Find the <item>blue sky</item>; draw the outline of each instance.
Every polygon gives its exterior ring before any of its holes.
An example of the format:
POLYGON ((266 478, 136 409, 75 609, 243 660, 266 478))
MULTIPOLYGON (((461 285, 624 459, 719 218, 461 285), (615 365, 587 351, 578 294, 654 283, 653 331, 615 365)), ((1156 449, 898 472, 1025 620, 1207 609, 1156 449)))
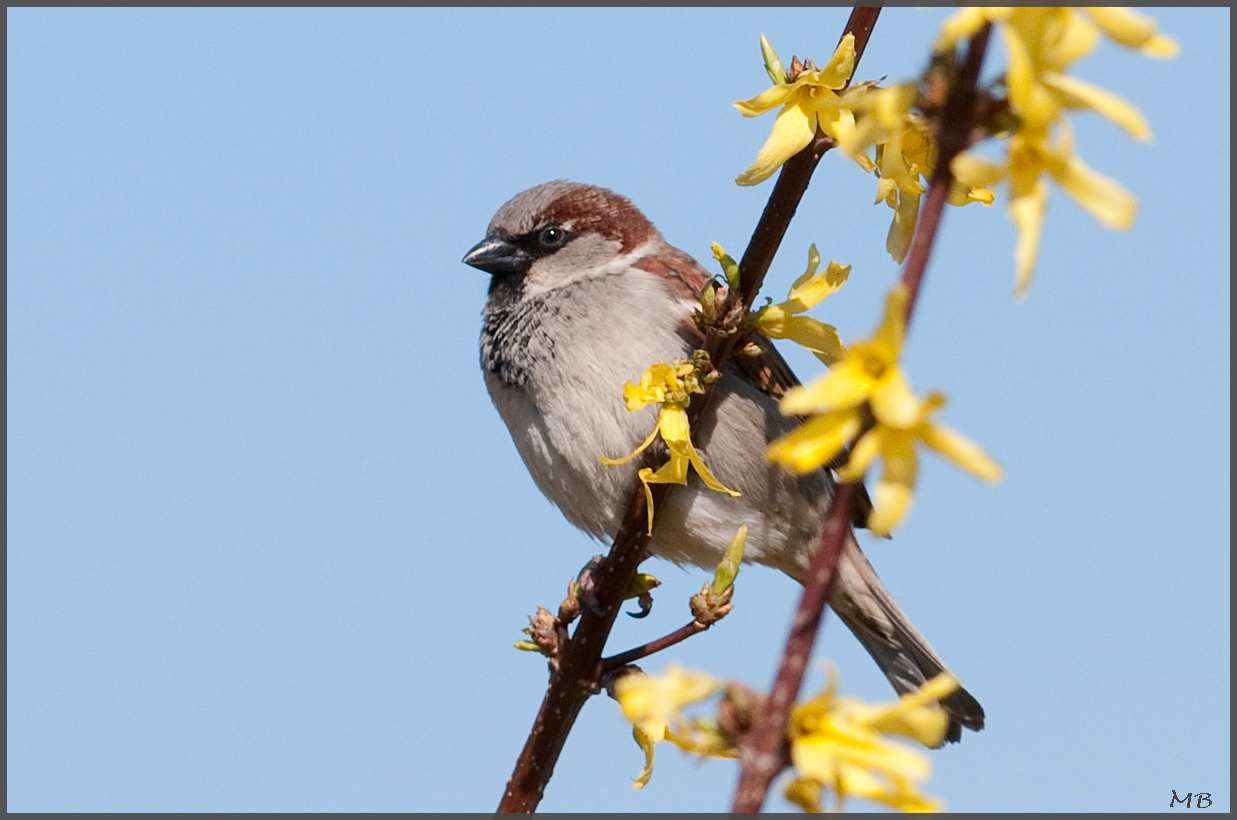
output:
MULTIPOLYGON (((493 811, 545 688, 545 663, 511 647, 537 604, 553 607, 597 545, 569 526, 533 486, 484 390, 475 347, 488 278, 459 262, 505 200, 556 177, 603 185, 631 197, 674 244, 707 261, 711 241, 741 253, 772 186, 736 187, 773 122, 743 119, 730 105, 766 88, 757 39, 763 31, 781 54, 827 59, 847 16, 839 9, 12 10, 8 14, 8 802, 9 811, 493 811)), ((989 488, 929 457, 911 514, 892 542, 864 542, 889 589, 988 711, 988 729, 936 754, 929 790, 957 811, 1165 811, 1172 793, 1210 792, 1215 810, 1229 809, 1229 10, 1156 10, 1182 56, 1159 63, 1105 42, 1075 73, 1134 102, 1150 120, 1155 142, 1141 145, 1098 117, 1076 117, 1078 154, 1139 197, 1134 230, 1112 233, 1054 190, 1030 298, 1013 301, 1012 230, 1002 205, 948 210, 904 356, 915 387, 949 393, 941 421, 977 440, 1006 467, 1006 481, 989 488)), ((813 312, 851 341, 875 327, 883 292, 900 271, 882 250, 890 216, 869 178, 834 154, 822 162, 765 287, 780 300, 815 242, 824 258, 854 265, 848 285, 813 312)), ((588 703, 541 804, 546 811, 725 810, 736 766, 663 751, 648 789, 629 788, 643 760, 612 700, 588 703)), ((798 591, 792 580, 754 567, 739 575, 735 612, 713 630, 642 664, 653 672, 674 661, 767 688, 798 591)), ((897 81, 919 73, 943 10, 885 11, 857 75, 897 81)), ((610 646, 620 651, 681 626, 706 573, 649 562, 664 584, 648 620, 622 619, 610 646)), ((839 666, 843 691, 879 701, 891 692, 856 641, 828 616, 816 655, 839 666)), ((804 379, 820 371, 813 358, 782 348, 804 379)))

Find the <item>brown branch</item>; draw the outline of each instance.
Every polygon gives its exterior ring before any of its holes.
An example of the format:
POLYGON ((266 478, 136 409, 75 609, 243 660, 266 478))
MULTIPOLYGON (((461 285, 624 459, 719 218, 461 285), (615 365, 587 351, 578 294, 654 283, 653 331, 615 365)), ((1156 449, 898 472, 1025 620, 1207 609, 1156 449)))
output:
MULTIPOLYGON (((755 301, 766 275, 816 166, 825 153, 835 143, 818 129, 815 141, 784 164, 769 200, 740 262, 742 296, 745 304, 750 305, 755 301)), ((842 36, 852 32, 855 36, 855 66, 859 62, 880 12, 880 8, 862 7, 853 9, 842 36)))
POLYGON ((736 813, 759 812, 770 785, 785 764, 782 749, 791 709, 801 687, 806 668, 831 590, 839 557, 850 526, 850 512, 856 484, 844 484, 839 487, 830 507, 819 545, 815 551, 804 581, 804 590, 793 620, 771 695, 755 716, 751 731, 740 745, 739 754, 741 773, 732 810, 736 813))
POLYGON ((936 131, 938 146, 937 161, 906 260, 902 280, 908 286, 909 294, 906 309, 906 320, 909 324, 947 199, 953 183, 952 160, 965 149, 972 129, 977 95, 977 81, 991 30, 990 25, 985 25, 971 40, 966 58, 945 99, 936 131))
MULTIPOLYGON (((630 584, 644 555, 648 541, 646 501, 643 490, 638 486, 609 555, 596 569, 595 611, 590 605, 582 607, 580 622, 559 656, 539 712, 498 807, 498 812, 533 812, 541 799, 568 734, 586 700, 600 690, 602 651, 630 584)), ((663 503, 670 485, 655 485, 652 490, 655 508, 663 503)))
POLYGON ((855 61, 856 67, 864 52, 880 13, 882 7, 854 7, 838 43, 849 33, 853 34, 855 38, 855 61))
MULTIPOLYGON (((786 763, 783 752, 790 713, 801 684, 836 573, 837 564, 849 527, 850 510, 857 484, 842 484, 833 498, 819 546, 814 554, 771 695, 754 718, 752 729, 740 746, 741 774, 733 806, 733 812, 759 812, 771 783, 786 763)), ((952 182, 951 161, 964 147, 971 128, 977 81, 990 30, 986 26, 972 39, 965 63, 950 89, 942 113, 942 125, 938 130, 938 160, 902 278, 910 290, 906 317, 908 324, 952 182)))

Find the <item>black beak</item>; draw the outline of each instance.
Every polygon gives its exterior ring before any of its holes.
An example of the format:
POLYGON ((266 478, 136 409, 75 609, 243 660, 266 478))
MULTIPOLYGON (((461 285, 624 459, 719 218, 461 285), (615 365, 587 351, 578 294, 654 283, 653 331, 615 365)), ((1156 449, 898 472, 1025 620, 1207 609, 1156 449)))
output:
POLYGON ((488 236, 470 250, 461 261, 466 264, 494 275, 521 274, 526 272, 533 261, 532 257, 519 247, 507 240, 496 236, 488 236))

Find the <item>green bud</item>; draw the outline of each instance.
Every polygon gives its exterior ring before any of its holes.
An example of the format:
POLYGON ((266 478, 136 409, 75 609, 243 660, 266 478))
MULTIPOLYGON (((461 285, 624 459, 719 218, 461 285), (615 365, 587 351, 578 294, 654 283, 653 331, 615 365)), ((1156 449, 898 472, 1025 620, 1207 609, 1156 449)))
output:
POLYGON ((766 70, 771 80, 777 85, 781 85, 786 84, 787 80, 785 68, 771 45, 762 33, 760 40, 762 53, 766 70))
POLYGON ((722 595, 733 583, 738 573, 745 546, 747 531, 746 525, 741 525, 735 534, 732 540, 716 570, 711 592, 714 597, 722 595))

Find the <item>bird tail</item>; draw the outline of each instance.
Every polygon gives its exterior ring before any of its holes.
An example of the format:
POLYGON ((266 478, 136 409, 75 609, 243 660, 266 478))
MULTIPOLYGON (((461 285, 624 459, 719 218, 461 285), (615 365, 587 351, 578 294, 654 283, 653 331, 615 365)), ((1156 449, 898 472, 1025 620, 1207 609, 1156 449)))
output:
MULTIPOLYGON (((915 691, 927 681, 948 669, 892 598, 852 537, 848 539, 838 566, 839 575, 833 586, 830 605, 870 654, 899 694, 915 691)), ((984 727, 984 712, 977 700, 964 689, 960 688, 939 702, 951 718, 944 740, 952 743, 960 740, 962 727, 977 731, 984 727)))

